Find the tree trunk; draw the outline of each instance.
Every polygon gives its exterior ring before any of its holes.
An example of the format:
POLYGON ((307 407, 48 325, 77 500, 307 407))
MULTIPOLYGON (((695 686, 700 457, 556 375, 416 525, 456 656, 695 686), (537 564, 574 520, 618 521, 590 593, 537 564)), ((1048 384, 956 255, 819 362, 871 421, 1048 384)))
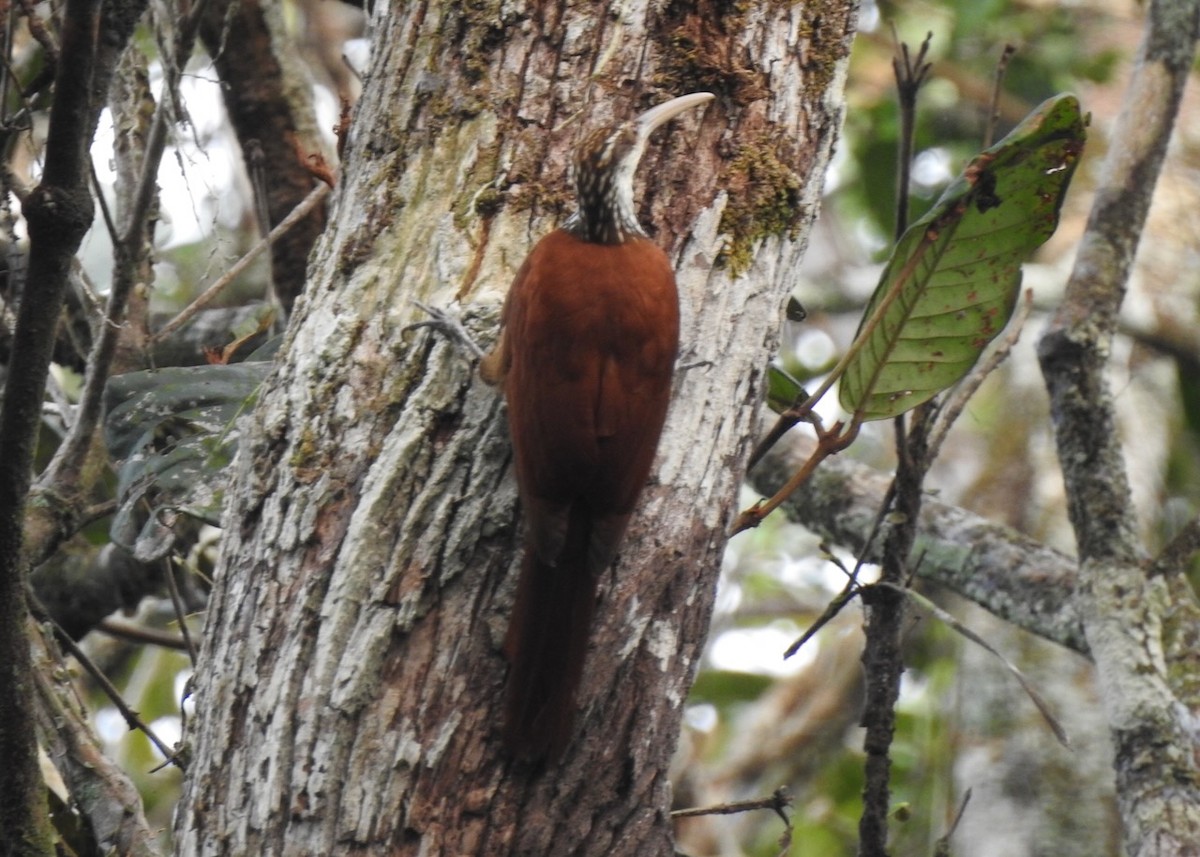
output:
POLYGON ((646 11, 549 2, 508 2, 500 18, 474 4, 428 1, 376 6, 375 53, 355 119, 332 215, 273 377, 265 384, 239 453, 225 519, 225 539, 196 680, 197 711, 187 737, 193 757, 176 831, 180 854, 672 854, 667 769, 707 628, 719 565, 747 454, 755 438, 760 386, 841 118, 841 88, 857 5, 847 0, 800 4, 669 4, 646 11), (504 290, 532 243, 568 212, 564 165, 586 129, 698 89, 719 96, 706 114, 681 118, 652 141, 640 176, 642 220, 676 265, 681 295, 684 362, 713 362, 680 372, 655 471, 614 568, 602 581, 573 739, 560 762, 541 767, 511 761, 500 747, 498 713, 506 667, 500 648, 518 567, 519 518, 502 402, 452 343, 430 331, 404 331, 420 315, 409 302, 460 303, 467 325, 490 340, 504 290))

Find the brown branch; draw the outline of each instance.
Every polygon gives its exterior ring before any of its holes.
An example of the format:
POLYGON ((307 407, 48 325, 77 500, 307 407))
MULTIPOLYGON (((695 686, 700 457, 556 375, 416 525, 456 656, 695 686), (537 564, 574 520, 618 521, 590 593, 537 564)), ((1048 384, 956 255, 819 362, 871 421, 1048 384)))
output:
POLYGON ((133 643, 152 645, 184 652, 188 651, 188 644, 181 635, 159 630, 114 619, 106 619, 97 624, 96 629, 112 637, 133 643))
POLYGON ((792 805, 792 797, 787 787, 780 787, 769 796, 763 798, 730 802, 704 807, 695 807, 671 811, 671 818, 682 818, 721 814, 733 814, 764 809, 770 809, 781 815, 786 823, 788 820, 782 812, 792 805))
POLYGON ((787 786, 780 786, 771 795, 764 798, 730 802, 704 807, 698 807, 672 811, 671 815, 672 819, 728 814, 735 814, 765 809, 773 810, 784 823, 785 830, 779 841, 781 857, 790 851, 793 828, 786 811, 792 804, 792 797, 787 786))

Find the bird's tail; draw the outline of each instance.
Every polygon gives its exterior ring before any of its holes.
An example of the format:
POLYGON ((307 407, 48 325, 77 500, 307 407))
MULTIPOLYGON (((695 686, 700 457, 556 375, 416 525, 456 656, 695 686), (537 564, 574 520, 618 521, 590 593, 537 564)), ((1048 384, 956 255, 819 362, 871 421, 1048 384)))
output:
POLYGON ((553 566, 539 558, 536 551, 527 546, 504 647, 510 665, 506 691, 504 739, 512 755, 532 760, 559 757, 570 740, 575 712, 575 696, 582 674, 596 597, 597 576, 590 567, 588 551, 591 526, 586 515, 571 514, 565 541, 557 562, 553 566))

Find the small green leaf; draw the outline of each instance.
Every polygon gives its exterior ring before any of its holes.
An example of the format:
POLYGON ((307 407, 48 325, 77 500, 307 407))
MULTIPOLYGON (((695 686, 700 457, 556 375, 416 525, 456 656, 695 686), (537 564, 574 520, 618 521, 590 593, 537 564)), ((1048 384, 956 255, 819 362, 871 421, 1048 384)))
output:
POLYGON ((1058 95, 1041 105, 1004 139, 975 157, 929 212, 900 237, 869 304, 840 380, 841 407, 867 421, 903 414, 960 380, 1010 319, 1020 288, 1022 263, 1055 231, 1063 199, 1086 141, 1085 121, 1075 95, 1058 95))
POLYGON ((767 404, 776 413, 782 413, 808 397, 802 383, 781 367, 770 363, 767 368, 767 404))

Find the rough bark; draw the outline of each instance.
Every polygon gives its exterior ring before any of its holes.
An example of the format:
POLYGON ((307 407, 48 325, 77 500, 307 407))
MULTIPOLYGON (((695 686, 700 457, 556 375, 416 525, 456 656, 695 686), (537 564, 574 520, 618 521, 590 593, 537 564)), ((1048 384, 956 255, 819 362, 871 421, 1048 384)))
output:
MULTIPOLYGON (((1193 679, 1180 679, 1192 666, 1177 659, 1169 663, 1172 605, 1168 578, 1182 574, 1148 575, 1145 553, 1140 545, 1107 374, 1110 348, 1118 312, 1195 51, 1200 24, 1200 3, 1159 0, 1149 5, 1144 36, 1089 221, 1062 304, 1037 349, 1051 402, 1051 412, 1079 559, 1079 603, 1085 634, 1096 668, 1114 748, 1117 790, 1127 852, 1134 857, 1200 855, 1200 771, 1195 721, 1200 708, 1193 679)), ((1188 605, 1195 613, 1195 598, 1188 592, 1188 605)))
POLYGON ((235 470, 223 547, 197 679, 198 706, 188 737, 194 756, 176 829, 181 854, 538 854, 671 855, 667 767, 706 630, 726 531, 757 422, 759 387, 841 116, 840 93, 855 4, 754 5, 743 14, 719 4, 613 11, 548 2, 507 3, 501 18, 458 3, 429 1, 377 9, 375 55, 356 117, 331 224, 321 242, 276 375, 266 384, 235 470), (561 762, 545 770, 511 762, 500 750, 497 711, 505 669, 500 644, 517 566, 518 517, 501 403, 452 344, 434 334, 402 330, 417 317, 409 299, 462 304, 467 323, 488 339, 504 289, 529 248, 562 214, 567 153, 584 130, 682 92, 717 91, 718 101, 702 120, 682 121, 652 144, 640 175, 642 217, 679 270, 685 359, 712 359, 713 366, 680 372, 656 469, 616 566, 602 582, 576 735, 561 762))

